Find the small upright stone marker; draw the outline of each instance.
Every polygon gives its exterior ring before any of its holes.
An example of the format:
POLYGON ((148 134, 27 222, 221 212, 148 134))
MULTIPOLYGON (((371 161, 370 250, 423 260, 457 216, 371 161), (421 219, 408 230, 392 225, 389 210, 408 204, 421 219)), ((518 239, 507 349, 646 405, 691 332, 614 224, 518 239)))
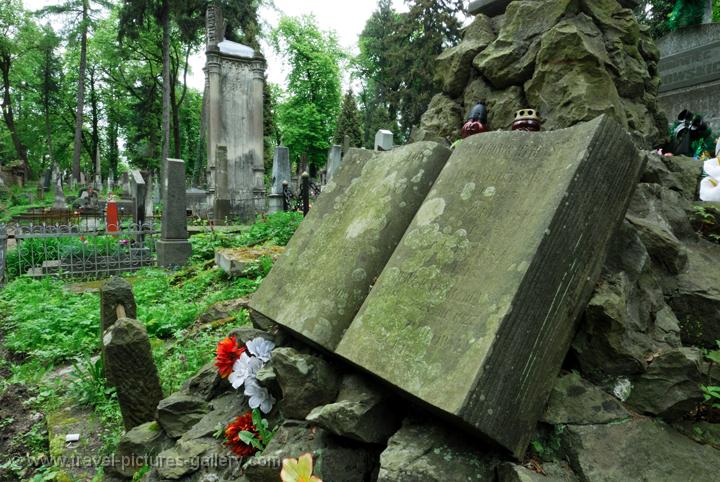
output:
POLYGON ((116 389, 125 429, 129 430, 139 425, 154 420, 156 407, 163 398, 162 391, 148 336, 144 326, 136 320, 128 318, 122 318, 115 322, 103 335, 103 357, 105 364, 105 372, 108 380, 116 389))
POLYGON ((342 159, 342 146, 338 145, 333 145, 329 152, 327 163, 327 176, 326 180, 330 181, 337 171, 340 166, 342 159))
POLYGON ((164 182, 165 202, 162 224, 162 237, 157 243, 158 265, 166 267, 175 267, 185 265, 192 254, 192 249, 188 239, 186 206, 185 171, 184 161, 176 159, 167 159, 166 177, 164 182))
POLYGON ((132 170, 130 174, 129 185, 129 191, 134 204, 134 208, 133 217, 136 224, 141 225, 145 219, 145 207, 146 191, 147 187, 144 178, 139 170, 132 170))
POLYGON ((394 147, 394 143, 392 131, 380 129, 376 134, 375 139, 375 144, 374 151, 391 151, 394 147))
POLYGON ((291 171, 289 157, 289 150, 287 147, 279 146, 276 147, 273 160, 271 192, 268 201, 268 213, 278 212, 283 210, 283 182, 291 183, 291 171))

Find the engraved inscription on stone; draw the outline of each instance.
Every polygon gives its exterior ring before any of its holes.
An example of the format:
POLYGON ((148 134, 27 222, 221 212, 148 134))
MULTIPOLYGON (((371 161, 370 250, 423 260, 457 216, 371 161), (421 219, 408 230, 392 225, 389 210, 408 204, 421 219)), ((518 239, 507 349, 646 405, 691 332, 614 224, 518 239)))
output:
POLYGON ((720 79, 720 40, 709 44, 663 58, 658 65, 658 69, 661 79, 660 92, 665 92, 692 86, 720 79))

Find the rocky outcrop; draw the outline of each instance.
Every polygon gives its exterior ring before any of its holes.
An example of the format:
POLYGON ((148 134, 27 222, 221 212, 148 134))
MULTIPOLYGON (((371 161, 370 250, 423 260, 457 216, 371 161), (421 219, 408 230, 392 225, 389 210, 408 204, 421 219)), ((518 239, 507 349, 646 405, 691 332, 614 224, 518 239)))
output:
POLYGON ((462 42, 438 56, 438 76, 442 90, 442 103, 436 97, 421 120, 420 129, 428 139, 434 135, 454 141, 460 126, 455 123, 458 108, 466 115, 479 100, 488 104, 490 129, 508 129, 516 111, 522 108, 536 108, 544 119, 544 130, 568 127, 603 114, 611 115, 630 131, 638 144, 647 149, 665 138, 666 120, 657 107, 659 80, 657 72, 659 53, 647 31, 639 25, 631 10, 615 0, 518 0, 509 3, 504 15, 490 19, 480 14, 466 30, 462 42))

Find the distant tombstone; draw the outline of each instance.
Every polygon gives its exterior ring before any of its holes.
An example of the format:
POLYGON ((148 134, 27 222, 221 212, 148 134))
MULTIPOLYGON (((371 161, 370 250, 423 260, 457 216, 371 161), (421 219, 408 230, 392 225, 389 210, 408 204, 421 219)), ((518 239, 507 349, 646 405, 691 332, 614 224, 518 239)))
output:
POLYGON ((329 182, 333 177, 340 165, 342 161, 342 146, 338 145, 333 145, 329 151, 327 163, 327 167, 326 182, 329 182))
POLYGON ((44 171, 41 185, 46 192, 49 191, 52 186, 52 169, 49 168, 44 171))
POLYGON ((391 131, 382 129, 377 131, 375 138, 375 145, 374 149, 377 151, 391 151, 394 147, 393 133, 391 131))
POLYGON ((154 215, 154 202, 155 184, 158 184, 155 180, 152 172, 147 172, 145 175, 146 180, 145 201, 145 218, 152 218, 154 215))
POLYGON ((0 224, 0 288, 5 284, 5 270, 6 260, 7 238, 7 232, 5 224, 0 224))
POLYGON ((263 107, 266 61, 260 52, 250 47, 225 39, 226 24, 219 6, 210 3, 206 15, 206 88, 207 150, 208 156, 206 176, 210 192, 216 191, 217 146, 226 146, 227 150, 229 199, 231 200, 233 215, 245 223, 254 220, 259 204, 264 205, 265 190, 264 185, 264 166, 263 107))
POLYGON ((283 210, 283 199, 284 195, 283 182, 291 183, 291 170, 289 156, 289 148, 278 145, 275 149, 273 160, 271 187, 271 192, 268 199, 268 213, 278 212, 283 210))
POLYGON ((203 218, 207 218, 209 211, 208 191, 194 187, 186 190, 186 197, 188 209, 192 211, 193 216, 203 218))
POLYGON ((348 152, 351 146, 351 140, 349 135, 345 135, 344 137, 343 144, 342 152, 343 156, 348 152))
POLYGON ((120 184, 122 188, 124 193, 129 194, 130 192, 130 177, 128 172, 123 172, 120 177, 120 184))
POLYGON ((114 175, 112 171, 110 171, 110 172, 107 179, 107 183, 108 191, 112 191, 115 187, 115 182, 114 175))
POLYGON ((161 239, 157 241, 157 249, 158 265, 166 267, 178 267, 186 264, 192 254, 192 249, 188 239, 186 203, 185 192, 185 163, 181 160, 168 158, 167 160, 164 184, 165 201, 162 220, 162 234, 161 239))
POLYGON ((125 429, 129 430, 137 426, 154 420, 156 408, 163 396, 159 378, 152 354, 152 350, 146 330, 143 324, 133 319, 123 317, 119 319, 104 332, 102 348, 106 376, 110 384, 115 388, 122 416, 125 429))
POLYGON ((225 224, 227 220, 231 215, 231 205, 229 185, 227 150, 227 146, 217 146, 216 159, 216 188, 214 208, 214 213, 215 223, 220 225, 225 224))
POLYGON ((145 221, 145 203, 147 186, 143 177, 139 170, 133 169, 130 173, 129 179, 130 193, 134 205, 133 214, 134 222, 140 227, 145 221))
POLYGON ((712 130, 717 132, 720 128, 720 23, 712 23, 685 27, 656 40, 656 44, 660 52, 660 61, 657 66, 661 81, 658 98, 658 105, 672 123, 682 111, 686 109, 697 114, 701 114, 712 130))
POLYGON ((54 199, 53 210, 67 210, 68 208, 66 201, 65 196, 62 185, 62 180, 59 175, 56 180, 55 187, 54 199))
POLYGON ((83 187, 86 183, 86 176, 84 172, 81 172, 80 175, 80 183, 83 187))

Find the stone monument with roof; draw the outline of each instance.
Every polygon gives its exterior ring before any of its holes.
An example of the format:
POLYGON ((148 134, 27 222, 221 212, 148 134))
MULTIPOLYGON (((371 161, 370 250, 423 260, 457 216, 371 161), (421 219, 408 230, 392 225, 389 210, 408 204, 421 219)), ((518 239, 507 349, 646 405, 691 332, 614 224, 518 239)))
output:
POLYGON ((263 96, 266 62, 261 53, 248 46, 225 39, 225 22, 220 7, 211 4, 207 11, 206 65, 204 69, 206 78, 207 165, 207 185, 212 199, 217 191, 217 146, 227 146, 227 191, 230 197, 232 216, 244 221, 252 221, 257 211, 264 208, 263 119, 263 96))

